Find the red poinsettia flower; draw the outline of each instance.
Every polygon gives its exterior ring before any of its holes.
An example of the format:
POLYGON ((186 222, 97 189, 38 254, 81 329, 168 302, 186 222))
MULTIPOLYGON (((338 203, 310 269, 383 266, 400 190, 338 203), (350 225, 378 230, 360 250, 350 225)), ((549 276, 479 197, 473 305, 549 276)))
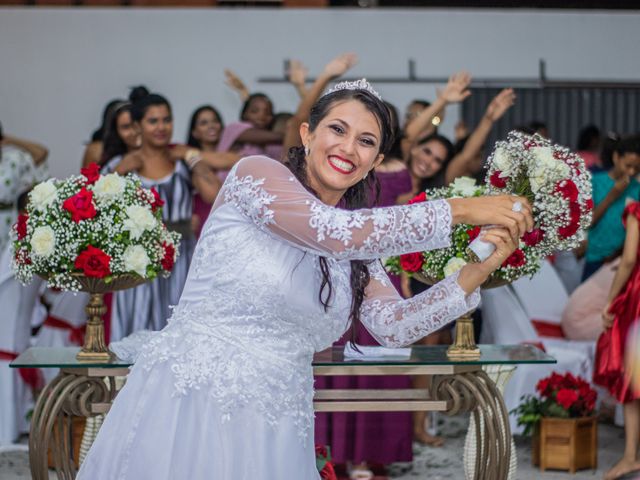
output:
POLYGON ((87 167, 81 168, 81 173, 87 180, 86 184, 91 185, 95 183, 100 177, 100 167, 95 163, 90 163, 87 167))
POLYGON ((416 272, 420 271, 424 263, 424 255, 420 252, 416 252, 414 253, 404 254, 400 256, 400 265, 402 269, 408 272, 416 272))
POLYGON ((156 187, 151 187, 151 191, 154 197, 154 200, 155 201, 151 202, 151 207, 154 212, 159 208, 163 206, 165 202, 162 200, 159 194, 155 188, 156 187))
POLYGON ((531 232, 527 232, 523 235, 522 239, 527 246, 532 247, 536 245, 542 241, 544 237, 544 231, 538 228, 531 230, 531 232))
POLYGON ((550 382, 549 378, 543 378, 538 382, 536 386, 536 390, 542 395, 545 395, 547 390, 549 386, 549 382, 550 382))
POLYGON ((563 388, 558 391, 556 395, 556 399, 557 403, 567 410, 571 408, 571 406, 575 403, 578 398, 578 394, 574 389, 563 388))
POLYGON ((17 235, 18 240, 21 240, 25 238, 27 234, 27 223, 29 218, 27 214, 19 214, 15 227, 17 235))
POLYGON ((578 189, 576 185, 571 179, 566 179, 561 181, 556 184, 555 191, 561 194, 563 197, 571 202, 576 202, 578 198, 579 193, 578 189))
POLYGON ((472 228, 465 231, 469 236, 469 242, 471 242, 477 238, 481 230, 480 226, 476 226, 472 228))
POLYGON ((100 249, 90 245, 77 256, 74 264, 75 268, 82 271, 88 277, 103 278, 111 274, 110 267, 110 263, 111 257, 100 249))
POLYGON ((72 219, 76 224, 83 220, 92 218, 96 216, 97 212, 93 203, 93 192, 86 189, 86 187, 83 187, 77 194, 70 197, 63 202, 63 208, 71 213, 72 219))
POLYGON ((500 176, 502 172, 500 171, 496 171, 491 175, 489 180, 491 185, 496 188, 505 188, 506 186, 506 179, 500 176))
POLYGON ((422 192, 418 194, 410 200, 409 199, 408 204, 412 204, 416 203, 425 202, 427 199, 426 193, 424 192, 422 192))
POLYGON ((174 265, 175 261, 175 246, 172 244, 163 243, 162 248, 163 246, 164 254, 161 263, 162 266, 165 271, 171 271, 174 265))
POLYGON ((526 264, 526 258, 524 252, 520 249, 516 249, 502 264, 503 267, 510 266, 515 268, 523 266, 526 264))

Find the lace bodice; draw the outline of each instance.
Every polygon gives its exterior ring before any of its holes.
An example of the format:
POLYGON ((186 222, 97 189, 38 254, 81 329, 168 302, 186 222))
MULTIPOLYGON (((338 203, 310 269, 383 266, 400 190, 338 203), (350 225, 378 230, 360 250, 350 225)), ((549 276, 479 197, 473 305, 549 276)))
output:
POLYGON ((277 422, 281 415, 291 415, 299 425, 301 434, 305 435, 312 423, 313 382, 311 366, 312 353, 328 347, 347 330, 351 299, 350 282, 350 259, 370 260, 371 279, 361 311, 361 322, 383 345, 397 347, 412 343, 476 306, 479 300, 477 291, 467 297, 452 276, 412 299, 401 299, 391 284, 378 258, 385 256, 448 246, 451 224, 451 213, 447 201, 435 201, 405 206, 347 211, 325 205, 307 191, 283 164, 264 157, 244 158, 231 170, 206 223, 196 249, 182 297, 168 326, 147 345, 138 363, 147 369, 159 362, 170 362, 176 394, 186 395, 191 388, 207 389, 228 416, 247 404, 256 405, 270 422, 277 422), (326 311, 318 299, 322 278, 317 257, 321 255, 327 258, 333 286, 333 293, 326 311))

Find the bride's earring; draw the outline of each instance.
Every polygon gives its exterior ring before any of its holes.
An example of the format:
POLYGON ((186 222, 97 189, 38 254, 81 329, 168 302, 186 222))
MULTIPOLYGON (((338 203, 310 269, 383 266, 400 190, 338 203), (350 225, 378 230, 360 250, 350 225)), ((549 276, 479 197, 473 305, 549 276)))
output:
POLYGON ((305 156, 309 156, 310 154, 310 150, 308 145, 305 145, 304 150, 305 156))
POLYGON ((364 181, 368 176, 369 171, 367 171, 364 176, 363 179, 364 181))

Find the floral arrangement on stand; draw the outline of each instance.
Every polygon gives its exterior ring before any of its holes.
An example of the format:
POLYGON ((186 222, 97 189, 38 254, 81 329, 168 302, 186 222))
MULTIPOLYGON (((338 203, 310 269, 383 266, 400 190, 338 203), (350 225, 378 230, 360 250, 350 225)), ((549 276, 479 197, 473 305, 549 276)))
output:
POLYGON ((139 179, 132 175, 124 177, 115 174, 101 175, 97 164, 91 164, 78 175, 62 180, 53 179, 37 184, 30 193, 26 213, 21 214, 13 228, 14 268, 17 278, 24 283, 29 282, 34 274, 47 278, 50 286, 58 289, 76 291, 82 289, 77 275, 101 279, 108 285, 116 276, 127 274, 149 281, 160 275, 169 275, 177 258, 180 235, 167 230, 162 221, 162 201, 156 191, 143 188, 139 179))
MULTIPOLYGON (((519 246, 493 275, 490 281, 510 282, 524 275, 532 276, 540 269, 540 260, 558 250, 567 250, 577 247, 585 237, 585 231, 590 225, 593 206, 590 174, 581 158, 564 147, 559 146, 536 134, 531 136, 518 132, 510 132, 506 141, 498 141, 489 159, 485 186, 476 185, 473 179, 466 177, 459 178, 447 187, 431 189, 417 195, 409 203, 438 199, 506 194, 526 197, 532 204, 535 228, 522 237, 519 246)), ((478 240, 481 227, 466 225, 455 225, 452 230, 451 247, 432 251, 411 253, 388 259, 386 264, 389 270, 395 273, 421 274, 431 280, 438 281, 454 273, 466 264, 478 260, 468 246, 478 240)))
POLYGON ((542 379, 536 384, 536 390, 539 396, 530 395, 522 397, 520 405, 511 412, 517 415, 517 424, 524 427, 524 435, 530 435, 541 419, 550 417, 561 418, 579 418, 591 416, 594 412, 597 396, 597 392, 591 387, 589 383, 580 377, 576 377, 570 373, 563 375, 554 372, 549 376, 542 379))
POLYGON ((337 480, 337 478, 331 458, 330 447, 322 445, 315 445, 316 459, 316 466, 322 480, 337 480))

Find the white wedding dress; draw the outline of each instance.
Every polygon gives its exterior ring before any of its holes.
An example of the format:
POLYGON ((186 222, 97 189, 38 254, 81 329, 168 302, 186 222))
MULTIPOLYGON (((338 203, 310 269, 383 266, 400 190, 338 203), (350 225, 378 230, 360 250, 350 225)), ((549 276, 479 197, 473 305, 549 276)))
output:
POLYGON ((400 299, 377 258, 448 246, 452 218, 448 203, 441 201, 369 210, 345 211, 321 203, 297 181, 287 167, 264 156, 245 157, 232 169, 204 226, 181 298, 167 326, 145 344, 79 472, 78 480, 167 480, 171 479, 208 480, 294 480, 319 478, 314 462, 312 353, 327 348, 347 330, 351 300, 349 259, 371 259, 371 279, 361 311, 362 323, 383 345, 397 347, 410 344, 475 307, 479 300, 478 291, 466 296, 453 275, 417 297, 407 300, 400 299), (320 255, 327 257, 333 288, 329 309, 325 309, 318 299, 322 277, 318 259, 320 255))

